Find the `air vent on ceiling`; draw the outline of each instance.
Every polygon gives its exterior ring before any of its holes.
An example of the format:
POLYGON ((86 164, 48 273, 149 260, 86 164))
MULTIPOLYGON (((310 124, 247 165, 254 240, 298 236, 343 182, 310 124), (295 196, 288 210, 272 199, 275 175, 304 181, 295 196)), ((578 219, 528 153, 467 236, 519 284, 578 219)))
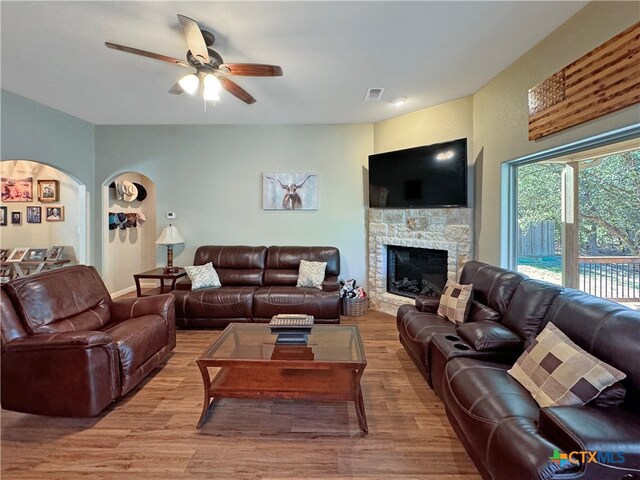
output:
POLYGON ((364 101, 367 102, 376 102, 380 101, 385 89, 383 88, 369 88, 367 91, 364 101))

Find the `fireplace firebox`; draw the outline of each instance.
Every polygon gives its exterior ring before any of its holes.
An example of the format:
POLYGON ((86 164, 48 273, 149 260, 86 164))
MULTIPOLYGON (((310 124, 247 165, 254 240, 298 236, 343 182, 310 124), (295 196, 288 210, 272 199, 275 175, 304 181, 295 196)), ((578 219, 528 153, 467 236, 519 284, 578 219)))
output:
POLYGON ((414 298, 420 295, 439 295, 442 291, 447 280, 448 260, 447 251, 432 249, 387 245, 387 292, 394 294, 414 298))

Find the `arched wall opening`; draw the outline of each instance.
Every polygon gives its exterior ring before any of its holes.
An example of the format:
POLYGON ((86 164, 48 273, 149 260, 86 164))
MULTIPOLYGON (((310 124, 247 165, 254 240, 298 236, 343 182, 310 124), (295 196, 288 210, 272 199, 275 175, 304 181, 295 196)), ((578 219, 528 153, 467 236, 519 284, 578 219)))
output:
POLYGON ((102 246, 102 278, 111 294, 115 296, 130 292, 135 289, 133 275, 156 267, 156 183, 144 175, 136 172, 122 172, 112 176, 102 184, 102 224, 101 228, 102 246), (135 185, 138 194, 135 198, 119 196, 117 186, 126 182, 135 185))
MULTIPOLYGON (((42 162, 24 159, 0 160, 0 170, 2 194, 1 206, 6 207, 7 213, 6 226, 0 227, 0 246, 7 249, 18 247, 41 248, 49 248, 53 246, 64 246, 63 257, 70 259, 70 264, 83 264, 88 262, 89 254, 89 201, 86 185, 74 176, 67 172, 42 162), (31 179, 31 195, 26 194, 22 195, 21 201, 17 201, 16 190, 11 188, 15 180, 31 179), (39 223, 28 222, 27 213, 28 206, 36 209, 29 209, 30 213, 40 210, 39 223), (56 208, 62 213, 61 220, 56 216, 47 216, 47 208, 56 208), (39 180, 48 192, 39 192, 39 180), (57 192, 52 191, 57 188, 57 192)), ((19 190, 24 192, 29 181, 25 180, 19 190)), ((38 220, 37 215, 30 214, 28 220, 38 220)))

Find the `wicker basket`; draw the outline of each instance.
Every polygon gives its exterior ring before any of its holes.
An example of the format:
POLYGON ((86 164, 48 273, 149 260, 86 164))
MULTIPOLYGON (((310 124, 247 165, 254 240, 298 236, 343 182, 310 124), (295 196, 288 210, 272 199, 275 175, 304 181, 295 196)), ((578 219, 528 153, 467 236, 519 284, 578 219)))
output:
POLYGON ((345 316, 361 316, 365 314, 368 307, 369 300, 368 296, 363 298, 343 298, 341 301, 341 314, 345 316))

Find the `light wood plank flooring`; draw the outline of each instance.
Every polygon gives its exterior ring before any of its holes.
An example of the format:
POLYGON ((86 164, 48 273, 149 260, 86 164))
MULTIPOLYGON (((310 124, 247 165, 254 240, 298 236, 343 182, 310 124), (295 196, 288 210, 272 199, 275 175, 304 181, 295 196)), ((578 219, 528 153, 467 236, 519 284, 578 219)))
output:
POLYGON ((394 317, 371 311, 363 317, 343 317, 343 323, 354 323, 360 326, 368 362, 362 382, 370 434, 360 433, 353 403, 327 403, 222 399, 205 425, 199 431, 195 428, 202 406, 202 381, 194 359, 219 335, 220 330, 178 331, 176 351, 164 367, 158 369, 137 389, 94 419, 71 419, 40 417, 1 410, 1 476, 2 480, 21 479, 78 479, 185 480, 225 478, 232 479, 353 479, 482 480, 449 425, 442 405, 426 384, 398 341, 394 317))

